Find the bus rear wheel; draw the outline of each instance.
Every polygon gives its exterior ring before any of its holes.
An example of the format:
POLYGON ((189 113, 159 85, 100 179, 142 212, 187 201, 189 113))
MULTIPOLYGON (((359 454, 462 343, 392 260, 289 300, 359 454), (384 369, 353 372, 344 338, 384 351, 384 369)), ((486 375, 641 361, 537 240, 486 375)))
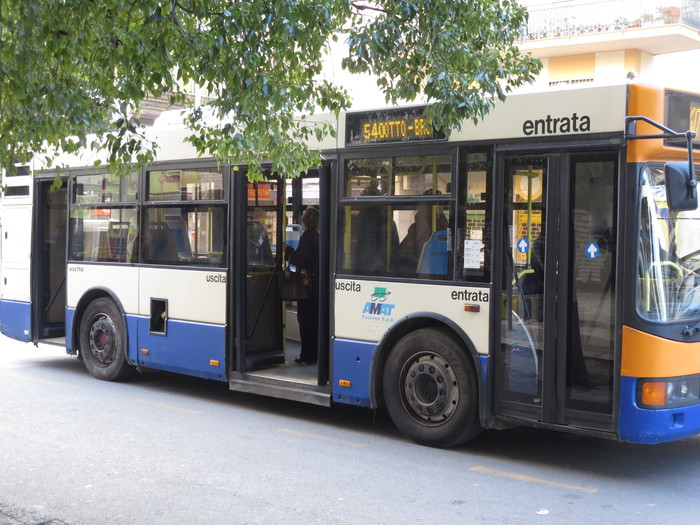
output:
POLYGON ((90 303, 83 314, 79 332, 80 350, 85 366, 89 373, 96 378, 108 381, 124 379, 129 375, 132 369, 126 359, 126 333, 124 320, 119 310, 111 299, 99 298, 90 303))
POLYGON ((468 356, 446 330, 435 328, 425 328, 408 334, 400 339, 389 355, 383 375, 385 401, 389 413, 396 426, 406 436, 423 445, 442 447, 452 446, 470 439, 481 431, 478 415, 478 393, 476 375, 468 356))

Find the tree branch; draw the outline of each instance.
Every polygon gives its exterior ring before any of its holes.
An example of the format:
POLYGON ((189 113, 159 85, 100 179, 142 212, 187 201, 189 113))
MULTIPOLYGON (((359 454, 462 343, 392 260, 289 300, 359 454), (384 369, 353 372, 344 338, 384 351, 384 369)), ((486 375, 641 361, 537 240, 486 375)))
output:
POLYGON ((378 7, 365 4, 359 4, 361 3, 353 0, 350 4, 352 7, 360 11, 371 11, 378 12, 386 14, 388 11, 385 9, 378 7))

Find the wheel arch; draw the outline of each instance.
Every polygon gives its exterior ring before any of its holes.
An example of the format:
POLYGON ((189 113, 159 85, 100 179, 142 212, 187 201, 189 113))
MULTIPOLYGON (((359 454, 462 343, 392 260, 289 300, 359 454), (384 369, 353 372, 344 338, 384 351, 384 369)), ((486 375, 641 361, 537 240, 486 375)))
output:
MULTIPOLYGON (((87 290, 80 299, 77 304, 70 329, 71 337, 71 346, 70 351, 74 354, 79 351, 79 333, 80 327, 84 313, 90 303, 99 298, 107 298, 113 301, 124 321, 125 336, 128 343, 128 325, 124 308, 121 302, 116 295, 111 289, 104 287, 95 287, 87 290)), ((130 364, 134 364, 129 359, 128 352, 126 352, 126 359, 130 364)))
POLYGON ((371 384, 370 401, 372 407, 384 406, 383 373, 389 355, 394 347, 402 337, 416 330, 424 328, 442 328, 469 354, 477 379, 479 416, 482 422, 485 414, 485 379, 479 355, 473 342, 469 336, 462 328, 449 318, 430 312, 416 312, 398 321, 387 331, 377 345, 377 350, 374 354, 371 372, 371 384))

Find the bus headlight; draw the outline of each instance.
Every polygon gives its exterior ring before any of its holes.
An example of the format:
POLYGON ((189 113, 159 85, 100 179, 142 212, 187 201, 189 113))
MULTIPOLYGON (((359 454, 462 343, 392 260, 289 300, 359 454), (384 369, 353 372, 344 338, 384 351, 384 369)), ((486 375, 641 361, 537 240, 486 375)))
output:
POLYGON ((638 388, 638 404, 644 408, 670 408, 683 406, 697 403, 700 399, 700 376, 695 375, 678 378, 652 379, 640 380, 638 388))

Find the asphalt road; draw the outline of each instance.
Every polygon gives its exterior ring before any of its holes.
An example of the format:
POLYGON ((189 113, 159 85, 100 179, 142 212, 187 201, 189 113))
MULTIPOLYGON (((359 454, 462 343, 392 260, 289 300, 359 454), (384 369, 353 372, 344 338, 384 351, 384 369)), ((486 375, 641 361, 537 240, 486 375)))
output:
POLYGON ((653 523, 696 524, 700 518, 700 437, 653 447, 628 445, 597 439, 533 429, 490 430, 464 446, 447 450, 425 448, 403 439, 384 414, 341 406, 330 409, 227 391, 226 384, 157 373, 145 374, 127 383, 109 383, 92 379, 77 359, 67 356, 61 348, 25 345, 0 337, 0 525, 51 524, 79 525, 144 523, 149 524, 434 524, 471 523, 506 524, 649 524, 653 523))

